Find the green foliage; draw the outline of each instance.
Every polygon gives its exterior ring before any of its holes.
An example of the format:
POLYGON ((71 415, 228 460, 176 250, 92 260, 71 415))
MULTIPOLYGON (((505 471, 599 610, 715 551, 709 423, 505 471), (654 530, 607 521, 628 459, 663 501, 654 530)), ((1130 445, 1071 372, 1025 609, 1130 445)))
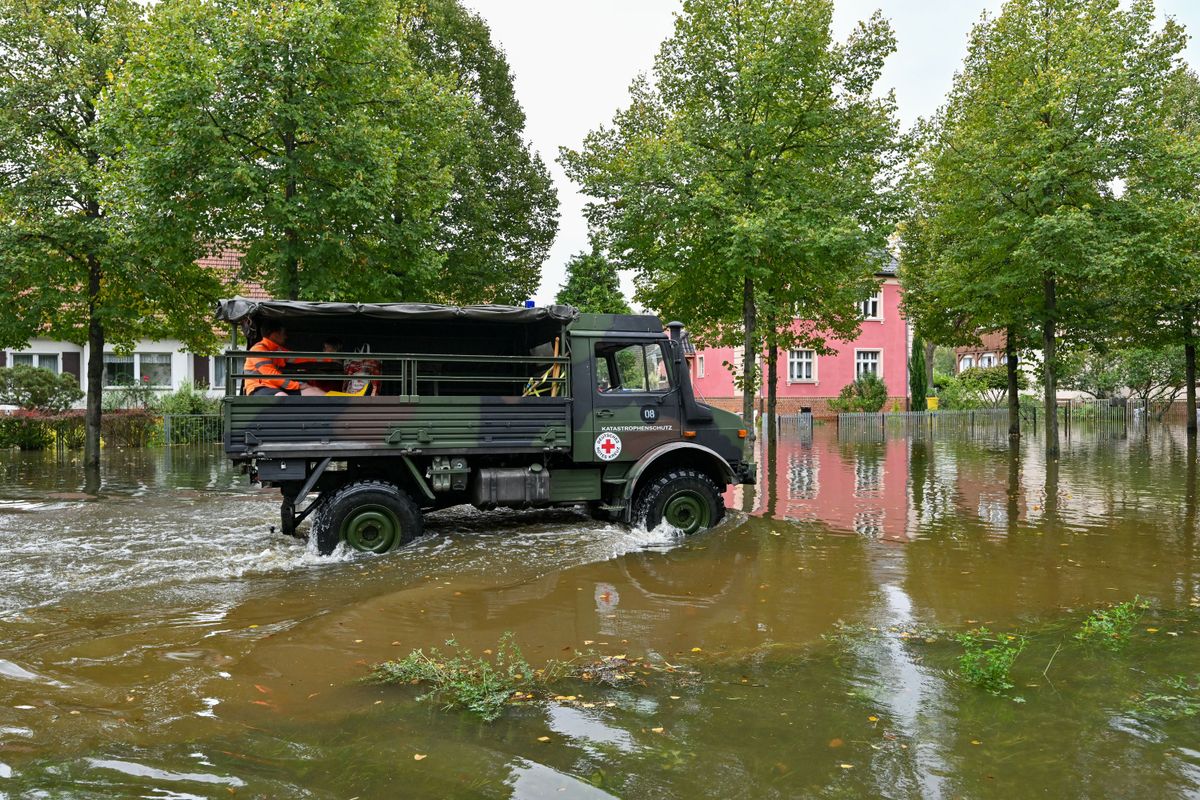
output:
POLYGON ((148 29, 118 80, 109 108, 125 144, 131 206, 169 210, 175 225, 203 241, 248 242, 240 278, 261 280, 276 296, 315 299, 393 300, 426 296, 444 260, 435 241, 439 215, 454 184, 448 162, 464 133, 461 123, 468 101, 414 66, 405 42, 412 24, 409 10, 391 1, 277 3, 266 0, 179 0, 154 5, 148 29))
POLYGON ((53 446, 55 439, 55 432, 48 416, 37 412, 26 411, 0 415, 0 448, 9 448, 16 447, 22 450, 31 451, 41 450, 53 446))
MULTIPOLYGON (((55 447, 72 450, 84 447, 85 424, 83 411, 73 410, 60 413, 46 413, 35 411, 20 411, 9 414, 0 414, 0 448, 18 447, 23 450, 41 450, 55 447)), ((110 447, 125 448, 138 448, 160 444, 161 419, 146 409, 114 410, 104 415, 101 425, 101 433, 105 444, 110 447)))
MULTIPOLYGON (((905 312, 927 336, 942 344, 964 343, 979 330, 1011 329, 1021 340, 1040 330, 1046 348, 1046 396, 1053 398, 1056 387, 1054 345, 1061 335, 1073 343, 1112 336, 1120 319, 1110 312, 1122 280, 1141 256, 1123 216, 1129 205, 1112 187, 1162 153, 1158 132, 1168 114, 1167 91, 1181 70, 1179 56, 1186 39, 1182 27, 1169 19, 1158 31, 1151 2, 1137 2, 1126 7, 1111 0, 1008 0, 997 17, 985 16, 972 31, 967 55, 944 108, 919 130, 920 151, 911 171, 916 211, 904 227, 905 312)), ((1046 424, 1047 444, 1057 448, 1056 430, 1046 424)))
MULTIPOLYGON (((1005 404, 1008 387, 1008 373, 1006 364, 989 367, 972 367, 962 371, 958 377, 962 387, 962 391, 977 398, 983 406, 998 407, 1005 404)), ((1028 387, 1028 379, 1024 372, 1017 371, 1017 388, 1022 391, 1028 387)))
POLYGON ((1175 720, 1188 719, 1200 716, 1200 674, 1189 680, 1186 676, 1174 676, 1158 683, 1152 690, 1139 695, 1130 710, 1137 716, 1163 720, 1175 720))
POLYGON ((1163 414, 1185 389, 1186 381, 1184 353, 1181 345, 1160 345, 1152 347, 1119 347, 1100 354, 1088 352, 1074 354, 1064 362, 1064 384, 1099 398, 1110 396, 1122 388, 1128 388, 1133 396, 1148 403, 1159 403, 1163 414))
POLYGON ((45 412, 60 412, 68 409, 83 396, 76 379, 70 374, 56 374, 49 370, 21 365, 0 369, 0 404, 13 405, 25 410, 35 410, 45 412))
POLYGON ((441 301, 463 304, 487 302, 516 304, 533 295, 539 286, 541 267, 557 232, 558 198, 545 164, 522 137, 526 119, 514 91, 512 77, 505 55, 494 43, 485 21, 457 0, 425 0, 415 5, 407 40, 414 62, 434 79, 453 86, 471 102, 461 119, 466 135, 455 140, 450 164, 452 187, 448 200, 440 210, 434 236, 439 251, 445 254, 434 296, 441 301))
POLYGON ((926 365, 924 347, 924 343, 919 335, 914 335, 912 343, 908 366, 909 372, 909 387, 913 410, 924 410, 925 399, 929 389, 926 385, 926 365))
POLYGON ((567 265, 566 281, 560 289, 556 298, 557 303, 570 305, 584 312, 599 313, 627 314, 632 311, 620 288, 616 266, 595 247, 590 253, 579 253, 572 257, 567 265))
POLYGON ((210 397, 203 391, 198 391, 191 382, 184 382, 177 391, 167 393, 158 397, 154 404, 155 409, 161 414, 184 415, 218 414, 221 410, 221 399, 210 397))
POLYGON ((138 409, 148 411, 156 407, 158 393, 144 377, 142 381, 134 381, 106 389, 103 396, 103 406, 106 411, 133 409, 138 409))
POLYGON ((829 404, 830 408, 840 413, 851 412, 877 412, 882 409, 888 398, 888 391, 885 383, 879 376, 869 372, 861 375, 853 382, 843 387, 838 398, 830 399, 829 404))
POLYGON ((488 721, 497 720, 516 693, 533 690, 553 679, 558 673, 553 667, 548 670, 536 670, 525 660, 511 633, 506 633, 499 641, 493 660, 474 656, 451 639, 445 643, 451 652, 444 654, 434 647, 427 655, 423 650, 415 650, 401 660, 384 662, 374 666, 368 680, 378 683, 423 685, 428 690, 418 699, 442 702, 445 708, 459 708, 478 715, 488 721))
POLYGON ((874 274, 885 251, 898 203, 888 178, 899 158, 892 95, 875 91, 883 63, 896 46, 891 28, 879 13, 860 24, 843 43, 832 40, 832 0, 685 0, 672 35, 660 48, 651 78, 638 78, 630 88, 631 100, 609 125, 591 131, 580 150, 562 149, 559 162, 594 201, 585 209, 593 235, 622 269, 634 270, 638 302, 668 318, 684 320, 702 343, 740 345, 748 394, 755 389, 754 362, 762 341, 760 323, 771 329, 771 348, 809 347, 822 352, 827 338, 852 339, 859 326, 858 302, 875 288, 874 274), (792 325, 796 317, 812 324, 792 325))
MULTIPOLYGON (((218 277, 194 264, 198 241, 175 215, 176 200, 207 193, 208 182, 195 179, 180 187, 180 194, 157 205, 131 201, 139 185, 128 179, 129 145, 141 140, 104 103, 142 35, 147 6, 135 0, 0 0, 0 162, 5 165, 0 182, 0 304, 0 346, 24 346, 33 335, 90 345, 90 367, 99 367, 106 343, 129 347, 141 338, 178 338, 196 352, 204 352, 216 342, 208 312, 221 292, 218 277)), ((99 428, 91 429, 89 460, 99 459, 99 428)), ((99 419, 100 389, 97 381, 87 398, 99 419)), ((191 139, 200 128, 176 132, 179 140, 191 139)))
POLYGON ((1133 629, 1148 607, 1147 603, 1139 597, 1132 600, 1123 602, 1104 609, 1096 609, 1085 619, 1080 629, 1074 636, 1078 641, 1111 650, 1120 650, 1126 646, 1133 629))
POLYGON ((1010 677, 1012 666, 1026 645, 1026 637, 1018 635, 1004 635, 994 636, 988 628, 981 627, 958 635, 956 639, 963 649, 958 661, 958 670, 961 677, 969 683, 997 695, 1013 687, 1010 677))

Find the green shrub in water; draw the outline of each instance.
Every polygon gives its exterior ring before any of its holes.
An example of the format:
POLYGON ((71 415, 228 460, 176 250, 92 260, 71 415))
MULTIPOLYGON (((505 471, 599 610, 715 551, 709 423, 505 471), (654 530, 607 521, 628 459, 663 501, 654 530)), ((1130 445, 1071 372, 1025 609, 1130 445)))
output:
POLYGON ((511 700, 520 693, 536 691, 565 674, 566 665, 555 663, 542 670, 536 670, 525 660, 511 633, 506 633, 499 641, 493 661, 473 655, 451 639, 445 642, 450 651, 444 654, 434 647, 427 654, 422 650, 415 650, 401 660, 384 662, 374 666, 368 680, 375 683, 424 685, 429 690, 417 699, 441 701, 446 708, 464 709, 489 721, 497 720, 511 700))
POLYGON ((1096 609, 1085 619, 1080 629, 1074 636, 1078 641, 1099 646, 1114 651, 1122 649, 1128 642, 1130 634, 1148 606, 1139 596, 1135 599, 1114 605, 1106 609, 1096 609))
POLYGON ((964 650, 958 661, 959 674, 966 681, 993 694, 1000 694, 1013 686, 1009 676, 1014 662, 1026 646, 1026 637, 1018 635, 1004 635, 994 636, 988 628, 981 627, 956 636, 957 640, 964 650))
POLYGON ((1176 676, 1159 683, 1153 690, 1138 697, 1131 711, 1140 716, 1166 720, 1186 719, 1200 716, 1200 676, 1191 682, 1185 676, 1176 676))

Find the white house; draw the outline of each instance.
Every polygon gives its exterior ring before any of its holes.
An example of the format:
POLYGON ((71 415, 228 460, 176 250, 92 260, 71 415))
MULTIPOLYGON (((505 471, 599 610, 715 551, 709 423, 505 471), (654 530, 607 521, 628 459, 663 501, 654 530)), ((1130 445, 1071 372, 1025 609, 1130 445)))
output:
MULTIPOLYGON (((146 380, 152 387, 165 391, 178 389, 189 382, 198 387, 212 387, 210 394, 220 394, 225 380, 222 360, 189 353, 178 340, 140 340, 130 354, 119 354, 110 346, 105 347, 103 380, 105 389, 146 380)), ((0 367, 24 364, 74 375, 85 392, 88 386, 86 371, 89 353, 88 347, 44 338, 35 338, 23 349, 0 350, 0 367)), ((230 282, 230 294, 238 293, 248 297, 264 299, 268 296, 259 286, 233 284, 240 262, 240 252, 230 249, 224 249, 200 260, 200 264, 216 270, 230 282)))

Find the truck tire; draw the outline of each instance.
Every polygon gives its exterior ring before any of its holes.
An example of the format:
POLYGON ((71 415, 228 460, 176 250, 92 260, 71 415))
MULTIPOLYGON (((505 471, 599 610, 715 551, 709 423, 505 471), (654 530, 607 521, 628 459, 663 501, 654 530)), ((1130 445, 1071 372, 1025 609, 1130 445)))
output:
POLYGON ((649 531, 664 521, 686 534, 691 534, 714 526, 723 518, 725 510, 720 488, 706 473, 690 468, 675 468, 654 476, 638 488, 634 499, 633 522, 649 531))
POLYGON ((401 547, 423 533, 423 518, 419 509, 409 495, 393 484, 374 480, 363 480, 350 483, 332 492, 329 497, 322 499, 312 526, 318 553, 329 556, 341 541, 346 541, 349 547, 360 552, 384 553, 401 547))

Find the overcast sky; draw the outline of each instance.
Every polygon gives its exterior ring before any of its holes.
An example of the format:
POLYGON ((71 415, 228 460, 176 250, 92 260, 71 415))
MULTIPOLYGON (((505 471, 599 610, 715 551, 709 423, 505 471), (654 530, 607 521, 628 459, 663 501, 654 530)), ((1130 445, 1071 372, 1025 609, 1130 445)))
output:
MULTIPOLYGON (((558 190, 561 216, 558 236, 543 271, 538 303, 551 302, 563 280, 565 263, 573 253, 588 248, 587 227, 582 214, 585 199, 565 176, 556 161, 559 146, 578 147, 589 130, 610 120, 616 110, 627 102, 627 88, 637 73, 649 71, 661 42, 670 35, 679 3, 674 0, 463 0, 486 19, 498 44, 505 50, 515 78, 516 93, 528 116, 526 135, 548 165, 558 190)), ((855 23, 879 9, 891 20, 899 43, 883 74, 882 86, 895 89, 902 126, 909 127, 917 118, 930 115, 941 103, 964 56, 968 30, 985 9, 995 13, 1003 0, 836 0, 835 35, 843 39, 855 23)), ((1174 16, 1191 31, 1200 32, 1200 0, 1158 0, 1161 14, 1174 16)), ((1186 58, 1194 65, 1200 64, 1200 42, 1190 40, 1186 58)), ((626 275, 622 282, 628 294, 631 288, 626 275)))

